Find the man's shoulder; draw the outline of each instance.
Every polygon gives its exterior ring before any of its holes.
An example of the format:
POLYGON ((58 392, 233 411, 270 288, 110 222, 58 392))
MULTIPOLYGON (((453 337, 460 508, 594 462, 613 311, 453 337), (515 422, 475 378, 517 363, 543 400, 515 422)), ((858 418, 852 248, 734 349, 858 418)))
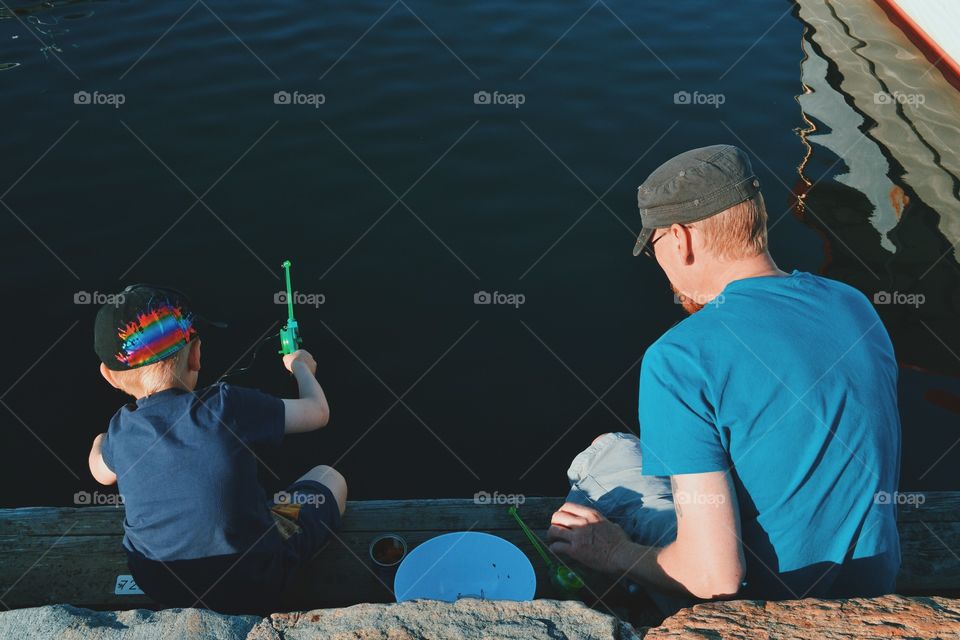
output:
POLYGON ((821 288, 832 295, 844 297, 857 302, 869 302, 866 295, 861 291, 850 284, 824 276, 803 272, 798 272, 806 281, 821 288))
POLYGON ((712 338, 712 334, 721 326, 722 314, 718 313, 719 307, 707 307, 681 320, 664 332, 647 350, 648 354, 652 352, 657 355, 664 355, 673 352, 685 352, 696 351, 701 343, 709 342, 712 338))
POLYGON ((696 372, 701 370, 704 349, 708 347, 710 341, 705 333, 710 331, 709 326, 691 322, 694 316, 690 316, 664 333, 645 350, 641 365, 641 379, 652 371, 657 370, 662 375, 672 372, 684 371, 684 376, 697 376, 696 372))
POLYGON ((805 273, 803 282, 810 304, 824 311, 823 319, 825 328, 832 326, 862 332, 867 328, 880 323, 880 318, 873 303, 865 293, 851 285, 828 277, 805 273))

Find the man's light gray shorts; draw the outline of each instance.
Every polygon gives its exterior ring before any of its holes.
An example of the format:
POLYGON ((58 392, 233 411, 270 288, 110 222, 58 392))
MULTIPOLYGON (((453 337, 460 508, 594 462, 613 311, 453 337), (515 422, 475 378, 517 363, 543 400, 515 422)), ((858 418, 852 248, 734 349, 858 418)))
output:
MULTIPOLYGON (((633 541, 646 546, 663 547, 675 540, 677 524, 669 476, 642 476, 642 454, 639 440, 635 435, 626 433, 608 433, 601 436, 590 446, 575 457, 567 472, 571 488, 567 501, 597 509, 608 519, 622 527, 633 541)), ((691 601, 649 591, 649 595, 665 614, 671 614, 681 607, 688 606, 691 601)))

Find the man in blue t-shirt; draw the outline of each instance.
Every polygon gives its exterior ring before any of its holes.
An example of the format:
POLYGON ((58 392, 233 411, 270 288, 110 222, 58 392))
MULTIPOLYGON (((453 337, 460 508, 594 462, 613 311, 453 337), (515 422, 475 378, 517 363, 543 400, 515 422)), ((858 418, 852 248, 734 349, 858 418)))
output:
POLYGON ((261 445, 278 446, 285 434, 311 431, 328 424, 329 406, 316 377, 316 362, 303 349, 284 356, 283 363, 298 382, 299 399, 279 399, 256 390, 221 383, 196 391, 200 361, 199 316, 194 314, 186 297, 176 291, 138 285, 127 289, 99 310, 95 324, 95 349, 101 361, 100 372, 109 383, 137 400, 122 407, 112 418, 107 432, 96 436, 88 460, 94 478, 105 485, 117 483, 125 508, 123 545, 134 580, 148 596, 167 606, 199 606, 232 613, 270 612, 280 604, 279 598, 299 569, 319 551, 339 525, 348 493, 344 478, 329 465, 316 466, 268 502, 257 478, 257 458, 252 448, 261 445))
POLYGON ((639 187, 638 198, 643 227, 634 251, 655 259, 669 279, 678 301, 691 315, 663 335, 645 352, 640 378, 639 439, 631 434, 604 434, 574 460, 568 472, 572 489, 567 503, 554 514, 549 535, 554 551, 644 588, 667 613, 695 598, 746 597, 764 599, 871 596, 892 592, 901 559, 894 498, 899 478, 900 426, 896 392, 897 366, 889 336, 867 298, 850 286, 802 272, 783 273, 767 250, 767 218, 759 185, 746 155, 734 146, 718 145, 687 151, 662 165, 639 187))

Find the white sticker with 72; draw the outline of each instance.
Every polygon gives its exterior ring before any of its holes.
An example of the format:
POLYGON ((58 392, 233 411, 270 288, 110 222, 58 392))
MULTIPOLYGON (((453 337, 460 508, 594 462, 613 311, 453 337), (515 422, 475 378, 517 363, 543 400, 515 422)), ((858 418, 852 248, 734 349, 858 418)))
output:
POLYGON ((117 575, 114 594, 117 595, 144 595, 144 593, 139 587, 131 575, 117 575))

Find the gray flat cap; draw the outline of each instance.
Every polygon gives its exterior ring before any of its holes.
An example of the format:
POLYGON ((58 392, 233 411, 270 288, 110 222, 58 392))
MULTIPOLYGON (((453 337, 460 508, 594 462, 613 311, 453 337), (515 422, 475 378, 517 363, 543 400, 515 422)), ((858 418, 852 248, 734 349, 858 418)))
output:
POLYGON ((684 152, 662 164, 638 188, 637 200, 643 226, 633 250, 633 255, 639 255, 649 241, 655 229, 668 227, 673 224, 688 224, 707 218, 755 196, 760 193, 759 182, 753 172, 748 156, 738 147, 730 145, 713 145, 684 152))

